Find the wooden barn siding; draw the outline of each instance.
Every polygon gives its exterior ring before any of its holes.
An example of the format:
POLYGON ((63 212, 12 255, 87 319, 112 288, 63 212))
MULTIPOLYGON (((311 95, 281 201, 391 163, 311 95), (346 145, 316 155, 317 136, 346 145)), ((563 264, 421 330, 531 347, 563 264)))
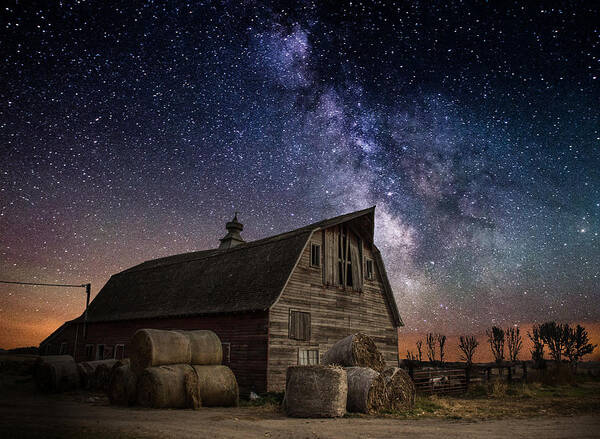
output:
POLYGON ((146 319, 88 324, 88 335, 86 340, 82 339, 80 329, 78 344, 77 361, 83 361, 85 353, 85 344, 105 344, 113 347, 117 344, 125 344, 125 357, 128 356, 129 340, 136 330, 143 328, 192 330, 199 329, 211 329, 220 337, 222 343, 231 343, 230 360, 230 367, 236 376, 242 394, 247 395, 250 391, 261 392, 266 391, 267 383, 266 369, 267 370, 268 311, 261 312, 180 318, 146 319))
MULTIPOLYGON (((377 268, 374 262, 374 280, 364 280, 363 292, 349 290, 345 291, 340 288, 324 286, 321 268, 310 267, 310 242, 306 248, 279 301, 271 308, 269 322, 268 391, 283 391, 285 387, 285 373, 288 366, 298 364, 298 348, 319 348, 319 359, 339 339, 356 332, 363 332, 373 337, 389 366, 398 366, 397 332, 383 295, 383 288, 377 268), (288 317, 290 309, 311 312, 311 336, 308 342, 288 339, 288 317)), ((316 232, 310 241, 322 245, 322 232, 316 232)), ((364 257, 373 259, 370 249, 364 247, 364 257)))

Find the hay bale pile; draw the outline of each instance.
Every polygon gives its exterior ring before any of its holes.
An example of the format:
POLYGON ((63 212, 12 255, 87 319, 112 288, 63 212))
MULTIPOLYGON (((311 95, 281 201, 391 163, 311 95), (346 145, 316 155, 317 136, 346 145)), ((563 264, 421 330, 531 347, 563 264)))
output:
POLYGON ((362 333, 357 333, 344 338, 336 343, 323 355, 322 363, 326 365, 338 365, 344 367, 368 367, 379 372, 383 371, 385 367, 385 362, 381 353, 377 348, 372 338, 362 333))
POLYGON ((231 369, 226 366, 212 366, 194 365, 193 367, 196 373, 198 381, 198 390, 202 400, 202 405, 207 407, 214 406, 227 407, 239 405, 239 391, 237 381, 231 369))
POLYGON ((191 364, 191 348, 189 339, 184 333, 177 331, 170 331, 151 329, 139 329, 133 336, 130 343, 130 359, 133 372, 139 375, 147 368, 155 366, 174 364, 191 364))
POLYGON ((72 356, 68 355, 56 355, 54 356, 42 356, 37 359, 34 369, 34 380, 38 389, 44 392, 62 392, 80 387, 80 379, 77 366, 72 356))
POLYGON ((345 414, 346 408, 348 387, 346 371, 342 367, 332 366, 312 365, 314 366, 294 366, 288 367, 286 377, 286 387, 284 401, 284 405, 287 415, 291 417, 340 417, 345 414))
POLYGON ((371 338, 358 332, 335 343, 325 354, 321 362, 327 366, 295 366, 287 368, 286 389, 284 403, 288 416, 301 417, 329 417, 342 416, 346 410, 351 412, 370 413, 405 410, 414 406, 415 396, 415 386, 409 375, 403 370, 395 367, 386 369, 382 355, 371 338), (345 366, 344 370, 339 366, 345 366))
POLYGON ((347 373, 348 389, 347 406, 347 410, 351 412, 369 413, 373 413, 387 408, 387 391, 384 378, 380 373, 370 368, 362 367, 350 367, 345 369, 347 373))
POLYGON ((191 331, 169 331, 150 329, 141 329, 132 336, 129 350, 130 358, 128 363, 115 365, 112 369, 107 386, 107 393, 112 404, 123 405, 138 404, 145 407, 162 408, 197 408, 202 405, 211 406, 237 406, 239 401, 239 391, 237 381, 232 371, 227 367, 222 365, 222 347, 220 339, 214 332, 205 330, 191 331))
POLYGON ((386 392, 386 396, 387 410, 396 411, 400 411, 409 409, 413 407, 415 403, 416 389, 413 381, 409 375, 405 370, 396 367, 392 367, 385 370, 381 375, 384 379, 386 392))
POLYGON ((138 378, 137 387, 137 403, 143 407, 162 408, 198 408, 200 405, 200 398, 198 394, 198 378, 193 367, 187 364, 176 364, 151 367, 146 368, 138 378))

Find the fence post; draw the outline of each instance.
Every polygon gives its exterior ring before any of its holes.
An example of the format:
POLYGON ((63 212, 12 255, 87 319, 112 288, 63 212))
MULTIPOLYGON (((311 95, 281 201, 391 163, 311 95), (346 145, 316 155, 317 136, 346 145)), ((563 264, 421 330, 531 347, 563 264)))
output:
POLYGON ((527 366, 527 362, 525 361, 522 362, 523 372, 523 379, 524 383, 528 384, 527 366))
POLYGON ((486 382, 489 383, 491 379, 491 367, 488 366, 486 369, 486 382))
POLYGON ((512 384, 512 364, 509 364, 508 369, 508 377, 507 377, 509 385, 511 382, 512 384))

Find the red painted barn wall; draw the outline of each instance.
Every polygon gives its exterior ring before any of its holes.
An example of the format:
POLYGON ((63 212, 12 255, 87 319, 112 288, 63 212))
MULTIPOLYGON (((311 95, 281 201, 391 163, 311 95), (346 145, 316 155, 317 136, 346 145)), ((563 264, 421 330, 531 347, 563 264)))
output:
MULTIPOLYGON (((229 366, 236 376, 242 395, 251 392, 265 392, 267 387, 267 374, 268 312, 253 312, 251 313, 177 318, 147 319, 110 322, 88 323, 87 338, 83 339, 83 325, 79 323, 77 350, 75 357, 76 361, 85 361, 85 345, 94 344, 94 352, 98 344, 105 344, 109 350, 118 344, 124 344, 124 356, 128 357, 129 347, 129 340, 136 331, 143 328, 192 330, 199 329, 211 329, 220 337, 222 343, 230 343, 230 357, 229 366)), ((60 345, 61 341, 69 341, 69 354, 73 353, 75 327, 71 327, 59 334, 51 341, 53 348, 60 345)))

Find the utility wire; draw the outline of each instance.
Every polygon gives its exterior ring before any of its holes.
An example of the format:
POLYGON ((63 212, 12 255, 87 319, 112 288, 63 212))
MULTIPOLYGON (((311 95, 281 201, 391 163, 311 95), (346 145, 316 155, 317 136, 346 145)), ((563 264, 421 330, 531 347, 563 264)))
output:
POLYGON ((9 284, 26 285, 43 286, 64 287, 72 287, 83 288, 87 286, 87 284, 61 284, 39 283, 30 282, 12 281, 6 281, 0 280, 0 283, 9 284))

